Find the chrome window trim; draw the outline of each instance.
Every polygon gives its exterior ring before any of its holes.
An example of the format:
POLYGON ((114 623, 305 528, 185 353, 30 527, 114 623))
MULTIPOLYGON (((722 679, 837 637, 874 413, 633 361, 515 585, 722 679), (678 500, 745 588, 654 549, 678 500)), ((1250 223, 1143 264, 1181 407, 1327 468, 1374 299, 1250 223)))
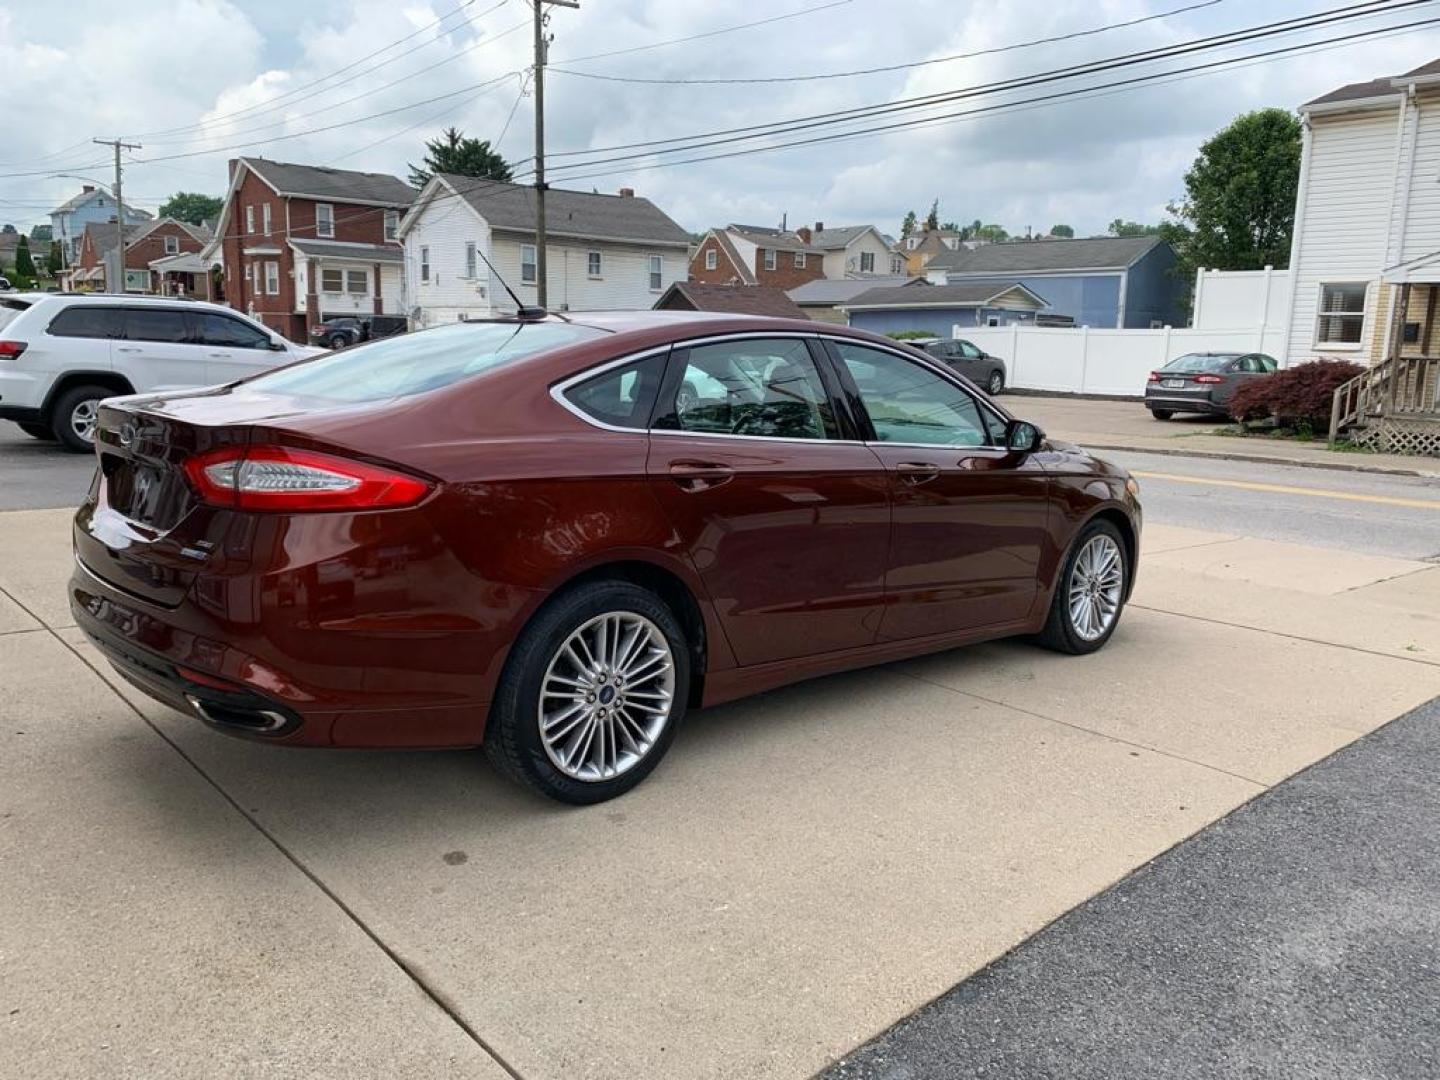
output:
POLYGON ((685 349, 733 340, 791 338, 804 340, 821 338, 820 333, 789 330, 757 330, 726 333, 676 341, 628 354, 567 377, 551 386, 550 395, 558 404, 587 424, 602 430, 634 434, 749 440, 767 443, 790 443, 804 445, 838 445, 861 446, 866 444, 860 440, 824 439, 800 439, 764 436, 616 426, 594 418, 565 398, 565 392, 578 384, 617 368, 677 349, 685 349))

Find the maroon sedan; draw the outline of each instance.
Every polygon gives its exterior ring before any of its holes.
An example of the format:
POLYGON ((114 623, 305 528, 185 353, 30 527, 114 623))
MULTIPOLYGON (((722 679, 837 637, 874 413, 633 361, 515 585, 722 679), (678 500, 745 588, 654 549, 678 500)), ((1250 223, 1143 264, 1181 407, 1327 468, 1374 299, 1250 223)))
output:
POLYGON ((125 678, 152 696, 227 732, 288 745, 485 748, 503 770, 548 796, 579 804, 610 798, 637 784, 663 756, 685 711, 821 674, 1020 633, 1073 654, 1097 650, 1112 634, 1133 582, 1141 521, 1135 484, 1124 471, 1045 437, 925 354, 871 335, 816 323, 682 313, 627 313, 462 323, 364 345, 221 388, 111 400, 99 410, 98 472, 74 525, 76 567, 69 593, 76 620, 125 678))

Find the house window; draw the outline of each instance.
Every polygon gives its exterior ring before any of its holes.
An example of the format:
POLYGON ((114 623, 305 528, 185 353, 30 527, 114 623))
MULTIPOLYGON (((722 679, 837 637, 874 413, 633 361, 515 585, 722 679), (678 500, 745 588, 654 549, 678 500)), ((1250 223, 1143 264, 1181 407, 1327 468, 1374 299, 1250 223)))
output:
POLYGON ((1358 344, 1362 341, 1367 286, 1365 282, 1322 284, 1316 338, 1316 344, 1358 344))
POLYGON ((874 252, 860 252, 860 269, 862 273, 874 273, 874 252))
POLYGON ((795 252, 793 258, 793 264, 795 268, 804 268, 806 265, 806 254, 803 252, 795 252))
POLYGON ((351 294, 363 295, 367 293, 369 276, 367 270, 352 270, 346 271, 346 291, 351 294))
POLYGON ((270 236, 272 229, 272 209, 269 203, 262 205, 262 228, 264 235, 270 236))
POLYGON ((252 235, 255 231, 255 218, 253 205, 247 205, 245 208, 245 232, 252 235))
POLYGON ((428 246, 420 246, 420 281, 428 283, 430 280, 430 251, 428 246))
POLYGON ((777 252, 773 249, 763 249, 763 268, 768 271, 772 271, 776 269, 777 265, 777 252))
POLYGON ((659 255, 650 255, 648 259, 649 271, 649 287, 652 292, 660 292, 663 286, 663 258, 659 255))
POLYGON ((399 212, 396 210, 386 210, 384 213, 384 238, 388 241, 392 241, 396 239, 398 231, 399 217, 399 212))
POLYGON ((326 268, 321 270, 321 291, 328 294, 341 294, 344 290, 343 272, 338 269, 326 268))
POLYGON ((476 246, 474 242, 467 242, 465 245, 464 260, 465 266, 465 278, 472 280, 476 278, 477 274, 477 263, 476 246))
POLYGON ((589 278, 597 279, 602 277, 603 262, 601 252, 595 251, 591 251, 587 253, 587 274, 589 278))
POLYGON ((521 244, 521 283, 526 284, 535 284, 538 279, 536 246, 529 244, 521 244))
POLYGON ((316 203, 316 236, 329 238, 334 236, 334 213, 332 204, 316 203))
POLYGON ((167 235, 163 238, 165 255, 175 255, 179 253, 179 238, 174 236, 167 235))
POLYGON ((718 266, 718 250, 711 248, 705 252, 705 270, 715 270, 718 266))
POLYGON ((904 260, 898 256, 892 256, 890 262, 891 274, 897 276, 903 274, 904 270, 904 260))
POLYGON ((267 295, 279 295, 280 291, 279 263, 275 261, 266 261, 264 267, 265 291, 267 295))

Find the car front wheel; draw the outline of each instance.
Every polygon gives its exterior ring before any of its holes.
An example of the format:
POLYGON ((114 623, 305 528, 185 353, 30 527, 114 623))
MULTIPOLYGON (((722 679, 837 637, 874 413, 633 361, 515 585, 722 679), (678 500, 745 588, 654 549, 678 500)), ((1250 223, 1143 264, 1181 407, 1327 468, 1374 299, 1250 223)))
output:
POLYGON ((1116 526, 1109 521, 1096 520, 1084 527, 1073 542, 1058 578, 1046 624, 1039 637, 1039 642, 1049 648, 1073 654, 1091 653, 1102 647, 1114 632, 1124 604, 1128 577, 1126 546, 1116 526))
POLYGON ((1158 409, 1150 409, 1152 416, 1155 420, 1162 421, 1168 421, 1174 414, 1172 410, 1158 409))
POLYGON ((83 453, 93 451, 99 404, 104 398, 116 396, 114 391, 99 386, 83 385, 68 389, 56 399, 51 416, 51 430, 54 437, 69 451, 83 453))
POLYGON ((487 754, 500 770, 541 794, 571 804, 591 804, 613 798, 633 788, 653 770, 668 749, 685 710, 689 687, 689 652, 683 630, 667 605, 652 592, 625 581, 598 581, 579 586, 549 602, 523 630, 508 660, 492 707, 484 744, 487 754))

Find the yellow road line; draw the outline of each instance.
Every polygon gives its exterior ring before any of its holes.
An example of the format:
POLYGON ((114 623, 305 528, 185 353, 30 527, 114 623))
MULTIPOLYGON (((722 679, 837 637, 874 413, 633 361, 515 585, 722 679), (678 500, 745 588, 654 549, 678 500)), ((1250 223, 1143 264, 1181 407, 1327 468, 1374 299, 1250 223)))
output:
POLYGON ((1364 494, 1276 484, 1205 478, 1183 475, 1144 471, 1133 471, 1134 477, 1208 486, 1216 486, 1262 492, 1308 496, 1402 507, 1440 511, 1440 500, 1431 500, 1364 494))

